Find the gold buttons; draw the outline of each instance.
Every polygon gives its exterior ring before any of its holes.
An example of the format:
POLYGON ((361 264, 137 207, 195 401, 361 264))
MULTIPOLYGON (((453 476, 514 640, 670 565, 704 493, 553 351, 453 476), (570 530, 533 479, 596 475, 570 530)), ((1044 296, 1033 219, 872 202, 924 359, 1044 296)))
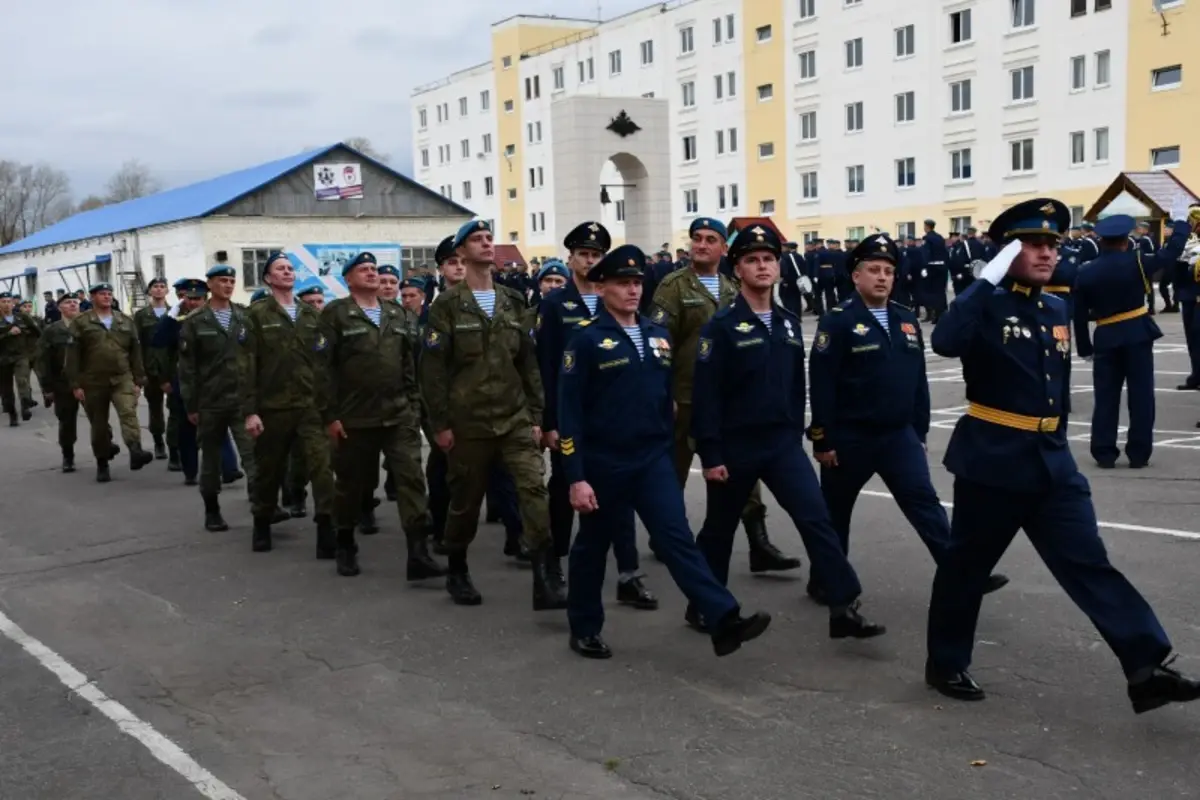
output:
POLYGON ((1041 330, 1042 332, 1046 332, 1047 330, 1046 326, 1042 325, 1044 326, 1041 326, 1041 330))
POLYGON ((1038 302, 1038 307, 1041 308, 1043 308, 1044 307, 1044 303, 1041 301, 1038 302))

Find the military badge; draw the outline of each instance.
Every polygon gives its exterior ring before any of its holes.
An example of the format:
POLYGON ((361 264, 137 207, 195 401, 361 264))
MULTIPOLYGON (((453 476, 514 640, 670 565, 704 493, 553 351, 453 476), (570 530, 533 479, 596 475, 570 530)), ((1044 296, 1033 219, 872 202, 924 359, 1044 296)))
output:
POLYGON ((535 325, 535 331, 540 331, 543 321, 542 315, 538 314, 536 318, 535 325))
POLYGON ((564 351, 562 369, 564 373, 571 373, 575 367, 576 361, 575 355, 573 351, 564 351))
POLYGON ((314 344, 314 351, 319 352, 323 351, 327 345, 327 341, 323 334, 319 333, 318 334, 314 344))
POLYGON ((788 336, 793 338, 794 334, 794 331, 790 320, 784 319, 784 326, 788 336))
POLYGON ((819 331, 814 343, 814 348, 818 351, 823 352, 828 349, 830 342, 829 334, 825 331, 819 331))
POLYGON ((430 328, 425 337, 425 345, 427 349, 435 349, 441 346, 441 342, 442 338, 438 331, 430 328))
POLYGON ((754 330, 754 326, 747 322, 743 322, 735 326, 735 330, 743 334, 752 332, 754 330))
POLYGON ((246 343, 247 337, 247 332, 246 327, 242 326, 238 328, 237 337, 237 341, 242 344, 246 343))
POLYGON ((869 331, 868 327, 861 323, 858 323, 852 330, 853 333, 860 336, 866 336, 869 331))
POLYGON ((562 303, 563 307, 569 311, 571 311, 578 307, 578 304, 572 301, 566 301, 562 303))
POLYGON ((712 340, 708 338, 702 338, 699 340, 698 359, 702 362, 708 362, 711 356, 713 344, 712 340))
POLYGON ((901 323, 900 328, 903 333, 908 334, 916 334, 916 330, 915 326, 911 323, 904 322, 906 323, 901 323))
POLYGON ((605 338, 600 342, 598 343, 598 347, 605 350, 609 350, 613 349, 617 346, 617 342, 609 338, 605 338))

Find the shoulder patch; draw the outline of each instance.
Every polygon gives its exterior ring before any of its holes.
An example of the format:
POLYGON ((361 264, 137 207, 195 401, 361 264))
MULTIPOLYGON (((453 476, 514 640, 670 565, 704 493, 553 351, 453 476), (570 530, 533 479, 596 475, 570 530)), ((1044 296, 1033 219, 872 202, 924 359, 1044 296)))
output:
POLYGON ((663 308, 656 306, 650 317, 652 321, 658 324, 663 324, 667 318, 667 313, 663 308))
POLYGON ((327 346, 327 340, 323 333, 318 333, 317 337, 314 344, 314 352, 321 352, 325 350, 327 346))
POLYGON ((437 330, 430 328, 426 333, 424 340, 425 347, 428 349, 436 349, 441 347, 443 337, 437 330))
POLYGON ((827 331, 821 330, 818 332, 814 342, 814 349, 819 352, 823 352, 828 349, 830 342, 830 337, 827 331))
POLYGON ((576 364, 576 357, 573 350, 568 350, 563 353, 562 369, 564 373, 572 373, 576 364))
POLYGON ((698 355, 698 360, 702 362, 708 362, 711 358, 713 347, 713 342, 711 338, 699 338, 698 355))

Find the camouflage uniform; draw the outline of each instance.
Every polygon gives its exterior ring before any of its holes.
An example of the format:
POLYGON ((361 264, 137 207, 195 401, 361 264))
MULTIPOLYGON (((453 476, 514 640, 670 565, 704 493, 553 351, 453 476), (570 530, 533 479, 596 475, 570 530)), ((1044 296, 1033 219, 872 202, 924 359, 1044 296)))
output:
POLYGON ((53 403, 58 423, 58 441, 64 457, 64 469, 69 461, 73 462, 75 444, 77 440, 77 423, 79 404, 72 392, 66 373, 66 362, 69 349, 73 346, 73 339, 68 321, 60 319, 47 327, 39 338, 38 355, 35 365, 37 377, 43 395, 53 395, 53 403))
MULTIPOLYGON (((142 391, 148 407, 149 429, 156 447, 161 449, 164 443, 164 435, 167 431, 164 410, 165 395, 158 380, 148 380, 142 391)), ((142 350, 142 360, 150 374, 150 365, 154 362, 152 342, 161 317, 151 305, 138 310, 133 316, 142 350)))
POLYGON ((16 401, 18 393, 22 400, 22 411, 25 419, 30 419, 26 395, 30 390, 28 379, 28 360, 31 349, 36 347, 36 343, 41 331, 34 318, 14 309, 12 324, 0 320, 0 396, 4 413, 9 414, 14 424, 16 419, 16 401), (11 332, 14 327, 18 329, 18 333, 11 332), (18 392, 14 394, 14 382, 18 392))
POLYGON ((25 338, 25 357, 17 362, 15 370, 15 380, 23 414, 23 418, 27 419, 31 417, 29 411, 37 405, 32 392, 31 377, 38 350, 38 340, 42 331, 42 326, 40 321, 27 312, 19 312, 32 323, 31 334, 25 338))
POLYGON ((142 453, 139 422, 137 416, 135 386, 144 383, 145 375, 140 346, 133 320, 115 309, 111 310, 111 326, 106 328, 95 309, 83 312, 71 322, 70 332, 75 344, 67 350, 66 372, 72 389, 83 389, 85 410, 91 427, 92 452, 99 463, 106 464, 111 456, 112 433, 109 421, 109 406, 115 407, 120 425, 122 437, 129 449, 134 468, 138 468, 142 453))

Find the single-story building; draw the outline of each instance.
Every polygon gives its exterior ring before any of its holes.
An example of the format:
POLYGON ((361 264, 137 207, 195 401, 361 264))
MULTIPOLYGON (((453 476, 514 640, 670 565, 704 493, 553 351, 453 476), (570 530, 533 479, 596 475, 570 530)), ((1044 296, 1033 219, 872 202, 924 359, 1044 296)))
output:
POLYGON ((241 300, 260 285, 260 271, 270 250, 286 251, 297 269, 297 286, 319 281, 334 297, 347 294, 340 276, 341 266, 365 249, 374 253, 381 264, 392 263, 406 271, 427 264, 432 267, 437 244, 474 216, 472 212, 369 157, 340 143, 190 185, 80 213, 0 249, 0 289, 20 292, 23 297, 38 299, 42 291, 76 290, 102 280, 112 283, 123 308, 134 309, 143 302, 143 287, 154 275, 173 281, 202 275, 215 264, 227 263, 238 269, 241 300))

